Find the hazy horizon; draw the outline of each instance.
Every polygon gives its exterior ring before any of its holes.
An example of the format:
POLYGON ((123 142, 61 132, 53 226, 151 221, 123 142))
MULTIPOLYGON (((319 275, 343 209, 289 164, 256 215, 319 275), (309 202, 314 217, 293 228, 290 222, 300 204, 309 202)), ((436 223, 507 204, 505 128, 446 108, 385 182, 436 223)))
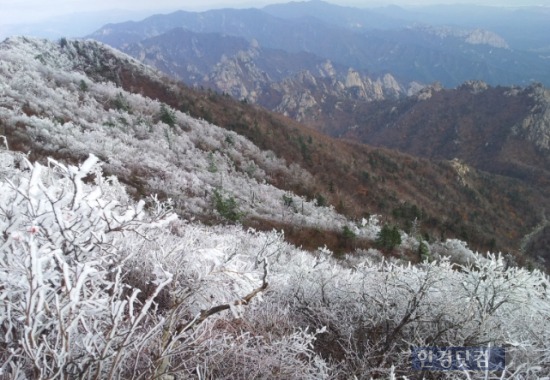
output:
MULTIPOLYGON (((201 11, 210 9, 251 7, 258 8, 271 4, 286 3, 292 0, 265 0, 253 2, 249 0, 190 0, 183 3, 173 0, 159 0, 153 3, 143 0, 118 0, 114 2, 106 0, 97 0, 93 2, 89 2, 78 0, 70 2, 62 0, 53 0, 46 2, 39 0, 8 0, 7 4, 3 4, 0 13, 0 25, 12 25, 31 24, 44 21, 57 17, 86 12, 103 12, 128 10, 133 13, 156 12, 164 12, 178 10, 201 11)), ((547 0, 404 0, 396 0, 389 2, 374 0, 361 1, 353 0, 328 0, 327 2, 334 4, 361 7, 365 8, 379 6, 395 5, 402 6, 415 6, 445 4, 465 4, 495 6, 515 6, 519 7, 528 6, 550 6, 547 0)))
MULTIPOLYGON (((153 3, 143 0, 118 0, 114 1, 98 0, 91 2, 80 0, 76 0, 69 2, 65 0, 52 0, 46 3, 40 0, 7 0, 0 12, 0 39, 6 38, 11 35, 25 35, 49 38, 58 38, 62 36, 73 37, 81 37, 90 33, 106 24, 128 21, 137 21, 154 14, 172 12, 177 10, 196 11, 224 8, 261 8, 270 4, 288 3, 292 0, 264 0, 252 2, 251 0, 189 0, 183 3, 173 0, 158 0, 153 3)), ((365 8, 394 5, 409 7, 440 4, 467 4, 487 6, 519 7, 532 6, 550 6, 546 0, 395 0, 390 3, 379 0, 327 0, 333 4, 365 8)))

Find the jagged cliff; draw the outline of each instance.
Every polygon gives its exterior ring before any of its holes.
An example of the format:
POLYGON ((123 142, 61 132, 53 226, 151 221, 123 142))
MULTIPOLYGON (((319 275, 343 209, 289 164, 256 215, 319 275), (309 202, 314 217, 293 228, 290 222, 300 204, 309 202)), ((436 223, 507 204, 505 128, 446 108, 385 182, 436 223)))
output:
POLYGON ((523 136, 537 146, 541 151, 545 152, 546 156, 550 158, 550 90, 539 85, 532 86, 532 93, 529 95, 536 101, 530 112, 521 123, 515 126, 514 131, 517 134, 523 136))

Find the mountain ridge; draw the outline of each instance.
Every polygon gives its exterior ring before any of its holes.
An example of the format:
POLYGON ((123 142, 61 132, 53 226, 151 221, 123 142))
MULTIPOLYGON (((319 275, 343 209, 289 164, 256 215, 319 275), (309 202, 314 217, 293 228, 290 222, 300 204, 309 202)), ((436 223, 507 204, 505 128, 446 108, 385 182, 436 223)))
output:
POLYGON ((213 88, 219 92, 226 93, 237 99, 249 101, 296 118, 299 114, 320 112, 326 98, 337 99, 361 99, 367 101, 398 97, 414 93, 423 87, 420 83, 400 84, 390 73, 378 78, 371 78, 366 74, 342 65, 335 65, 330 61, 309 53, 289 53, 275 49, 264 48, 255 41, 249 42, 241 38, 214 34, 194 33, 184 29, 173 29, 166 34, 129 45, 124 51, 145 63, 155 67, 191 86, 213 88))

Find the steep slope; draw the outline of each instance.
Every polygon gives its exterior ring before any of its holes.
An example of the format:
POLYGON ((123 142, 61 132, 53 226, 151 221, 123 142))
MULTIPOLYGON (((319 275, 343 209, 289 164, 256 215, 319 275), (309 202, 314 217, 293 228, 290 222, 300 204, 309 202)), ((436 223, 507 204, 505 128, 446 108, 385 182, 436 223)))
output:
MULTIPOLYGON (((549 368, 549 277, 539 270, 517 268, 512 257, 474 254, 462 240, 418 241, 421 224, 428 223, 421 212, 408 234, 397 231, 402 242, 385 257, 380 250, 355 246, 386 231, 375 216, 356 224, 324 203, 320 193, 314 203, 288 190, 310 191, 332 180, 331 200, 349 196, 348 215, 366 210, 358 200, 372 200, 400 206, 393 215, 409 221, 420 211, 393 196, 427 198, 434 210, 444 210, 454 198, 470 206, 466 191, 501 184, 501 180, 454 163, 438 163, 334 140, 278 116, 213 93, 193 92, 119 52, 99 43, 63 40, 58 43, 20 37, 0 43, 0 311, 0 374, 15 380, 79 378, 169 379, 222 378, 337 379, 365 376, 376 378, 416 375, 411 369, 411 347, 436 346, 494 347, 505 349, 508 362, 492 372, 502 379, 545 376, 549 368), (308 252, 284 241, 287 234, 305 230, 315 245, 328 240, 342 229, 347 254, 336 257, 327 247, 313 246, 308 252), (153 97, 187 105, 189 113, 205 115, 226 125, 226 130, 173 108, 153 97), (267 233, 228 223, 243 211, 267 233), (360 198, 347 194, 360 172, 367 183, 360 198), (229 128, 254 136, 255 143, 229 128), (408 262, 420 256, 426 260, 417 265, 408 262), (267 144, 279 153, 258 149, 267 144), (269 228, 273 225, 286 228, 284 233, 269 228), (411 181, 414 174, 423 176, 421 181, 411 181)), ((504 199, 497 210, 522 229, 521 222, 507 207, 513 207, 504 199)), ((490 372, 476 371, 469 377, 482 380, 490 372)), ((481 210, 483 217, 499 216, 490 209, 481 210)), ((483 194, 476 201, 490 202, 483 194)), ((507 229, 495 220, 494 228, 507 229)))
MULTIPOLYGON (((211 92, 194 94, 190 89, 175 94, 159 93, 141 77, 141 89, 177 108, 226 128, 247 136, 261 148, 272 150, 278 155, 307 169, 317 179, 314 187, 295 185, 292 190, 311 198, 321 195, 339 210, 356 219, 374 213, 381 213, 407 227, 417 217, 423 227, 434 239, 449 236, 458 236, 468 240, 476 247, 486 249, 497 247, 514 251, 520 247, 520 240, 542 220, 542 216, 538 211, 541 205, 548 205, 548 199, 545 192, 514 179, 480 172, 473 167, 468 167, 466 172, 454 162, 435 161, 435 163, 390 151, 336 141, 284 118, 233 100, 229 97, 211 92)), ((127 75, 122 87, 136 88, 134 76, 127 75)), ((345 104, 340 110, 352 114, 345 104)), ((277 184, 288 188, 288 184, 283 180, 277 184)))
POLYGON ((492 173, 517 178, 546 188, 550 182, 550 173, 548 169, 550 162, 550 120, 548 113, 550 106, 550 96, 548 90, 539 85, 522 88, 491 87, 482 82, 469 82, 456 89, 430 88, 413 97, 401 101, 362 105, 357 107, 353 115, 343 115, 339 125, 335 123, 327 128, 332 134, 378 146, 383 146, 424 157, 450 160, 456 158, 470 165, 492 173))
POLYGON ((45 153, 74 163, 93 153, 105 162, 103 169, 108 173, 114 174, 141 196, 151 193, 159 193, 162 198, 171 197, 178 211, 188 217, 205 217, 213 214, 211 199, 221 202, 217 210, 221 217, 236 219, 241 215, 289 223, 300 223, 305 226, 338 229, 345 223, 345 219, 327 207, 316 207, 314 202, 296 197, 301 207, 300 213, 287 212, 282 199, 286 192, 268 184, 278 176, 291 184, 310 181, 311 175, 296 165, 286 163, 268 151, 262 151, 245 138, 179 112, 175 112, 159 102, 117 87, 115 83, 104 81, 110 77, 120 80, 130 73, 147 78, 169 93, 170 88, 155 71, 129 60, 127 56, 96 43, 65 42, 61 45, 22 38, 6 40, 1 46, 3 65, 3 96, 0 114, 2 132, 11 148, 31 152, 31 159, 43 158, 45 153), (229 206, 236 200, 240 209, 223 210, 223 206, 229 206), (13 71, 13 67, 25 67, 25 69, 13 71))
MULTIPOLYGON (((550 370, 550 277, 537 269, 517 268, 510 257, 476 254, 457 239, 418 241, 425 226, 454 216, 467 227, 466 213, 478 206, 478 216, 487 224, 473 224, 472 236, 481 240, 489 227, 503 240, 529 227, 528 215, 547 201, 518 182, 480 172, 457 161, 429 161, 391 151, 335 140, 282 117, 213 92, 192 90, 100 43, 62 40, 58 43, 20 37, 0 42, 0 332, 0 375, 14 380, 49 379, 237 379, 260 378, 300 380, 367 378, 416 378, 420 372, 410 368, 444 366, 414 347, 465 347, 473 357, 485 355, 487 345, 498 353, 493 369, 480 369, 479 361, 451 361, 456 371, 428 373, 431 378, 454 378, 468 370, 469 379, 545 378, 550 370), (354 249, 383 231, 375 216, 357 223, 348 218, 377 208, 392 211, 394 219, 410 222, 410 234, 398 233, 403 242, 390 253, 408 260, 410 252, 427 260, 417 265, 385 256, 377 249, 354 249), (529 196, 529 213, 500 195, 501 185, 529 196), (308 252, 284 241, 286 235, 304 231, 313 245, 308 252), (321 243, 335 237, 343 237, 346 255, 336 256, 321 243), (263 232, 229 223, 235 218, 271 231, 263 232), (320 206, 329 199, 339 210, 320 206), (270 229, 283 226, 285 233, 270 229)), ((540 117, 521 124, 545 147, 540 117)))
MULTIPOLYGON (((355 104, 353 113, 336 110, 327 118, 318 117, 310 122, 332 135, 377 146, 394 149, 421 157, 452 160, 501 176, 515 179, 547 199, 550 189, 550 95, 549 90, 537 84, 524 88, 491 87, 482 82, 469 82, 456 89, 446 90, 438 87, 424 90, 416 96, 394 102, 378 102, 374 104, 355 104)), ((550 235, 547 222, 548 204, 544 201, 535 212, 539 215, 540 225, 523 240, 522 247, 536 256, 549 258, 544 246, 550 235)), ((504 189, 500 190, 516 203, 529 202, 525 193, 504 189)))
MULTIPOLYGON (((105 172, 117 175, 137 196, 158 193, 161 198, 171 197, 181 214, 213 223, 241 218, 245 224, 263 229, 283 228, 291 241, 310 249, 325 245, 341 253, 353 246, 369 248, 376 234, 362 219, 368 220, 372 214, 384 214, 384 222, 398 223, 404 230, 435 243, 451 237, 466 238, 475 249, 502 249, 517 254, 521 239, 542 222, 538 210, 549 202, 545 195, 515 180, 491 175, 447 161, 432 162, 391 151, 335 140, 285 118, 211 92, 194 91, 165 77, 124 55, 98 43, 62 40, 59 44, 20 38, 5 41, 1 46, 4 78, 0 130, 11 148, 31 153, 31 159, 40 159, 46 154, 75 163, 92 152, 103 160, 105 172), (355 241, 342 232, 349 227, 359 239, 355 241)), ((405 250, 401 254, 412 254, 411 258, 417 260, 416 253, 405 250)))

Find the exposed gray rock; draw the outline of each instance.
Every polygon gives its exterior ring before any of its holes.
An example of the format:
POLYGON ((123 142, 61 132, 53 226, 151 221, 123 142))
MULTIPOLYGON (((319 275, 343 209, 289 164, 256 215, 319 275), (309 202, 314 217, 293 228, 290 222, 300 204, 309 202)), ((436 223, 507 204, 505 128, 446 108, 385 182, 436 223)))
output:
POLYGON ((438 82, 435 83, 429 86, 427 86, 423 88, 419 91, 416 94, 417 99, 421 101, 424 100, 430 99, 433 95, 433 93, 441 91, 444 87, 438 82))
POLYGON ((416 93, 424 86, 416 82, 412 82, 408 87, 401 85, 390 73, 376 78, 371 78, 352 68, 345 71, 340 68, 336 68, 330 61, 324 61, 308 69, 302 70, 293 75, 284 76, 280 81, 273 80, 273 76, 280 76, 280 73, 267 72, 262 65, 262 49, 256 44, 247 50, 241 50, 232 56, 224 56, 206 77, 203 83, 195 83, 195 85, 206 85, 237 98, 268 107, 273 110, 303 121, 321 112, 326 99, 330 97, 340 100, 354 100, 371 101, 402 97, 412 93, 416 93), (278 103, 273 103, 274 95, 279 99, 278 103))
POLYGON ((523 134, 540 149, 550 154, 550 90, 545 88, 541 85, 531 85, 532 92, 531 96, 536 100, 536 104, 533 108, 531 113, 525 118, 519 128, 516 128, 516 132, 523 134))
POLYGON ((486 82, 477 80, 472 80, 465 82, 460 88, 469 90, 472 94, 477 94, 487 90, 489 86, 486 82))
POLYGON ((256 40, 247 41, 241 38, 211 34, 198 34, 183 30, 174 30, 161 38, 142 43, 134 44, 127 52, 146 64, 154 66, 192 86, 210 88, 238 99, 245 99, 249 102, 257 104, 303 121, 346 101, 373 101, 397 98, 417 93, 423 86, 416 81, 408 85, 399 83, 390 73, 370 77, 363 71, 335 64, 329 60, 306 53, 290 53, 279 50, 263 48, 256 40))

